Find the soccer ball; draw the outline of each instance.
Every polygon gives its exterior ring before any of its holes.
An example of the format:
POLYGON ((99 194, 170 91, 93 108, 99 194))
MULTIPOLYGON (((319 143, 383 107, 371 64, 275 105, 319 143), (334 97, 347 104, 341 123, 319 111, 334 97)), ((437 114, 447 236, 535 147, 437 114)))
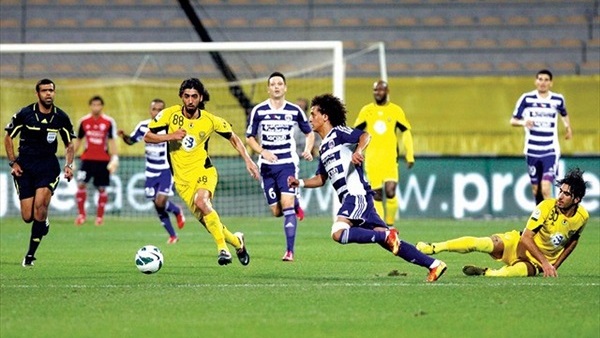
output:
POLYGON ((135 257, 135 264, 139 271, 145 274, 152 274, 158 272, 162 267, 164 260, 163 254, 161 253, 160 249, 155 246, 151 245, 146 245, 138 250, 135 257))

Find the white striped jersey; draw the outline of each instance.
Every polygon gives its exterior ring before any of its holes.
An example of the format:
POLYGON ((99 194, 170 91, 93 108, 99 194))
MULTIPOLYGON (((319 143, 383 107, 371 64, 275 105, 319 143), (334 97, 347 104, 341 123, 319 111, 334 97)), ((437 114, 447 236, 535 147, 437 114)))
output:
POLYGON ((305 112, 297 105, 287 101, 281 109, 275 109, 271 107, 269 99, 257 105, 252 109, 248 126, 246 132, 247 137, 255 137, 259 142, 263 149, 270 151, 278 157, 277 161, 273 163, 266 161, 260 156, 258 162, 259 166, 263 164, 270 165, 274 165, 291 163, 298 164, 299 158, 296 152, 296 142, 294 136, 294 126, 298 126, 301 132, 306 134, 312 131, 305 112))
POLYGON ((547 98, 542 98, 538 96, 537 89, 522 95, 517 102, 512 116, 517 119, 531 120, 535 123, 532 129, 525 128, 525 139, 524 152, 527 156, 540 157, 551 155, 560 156, 560 146, 558 140, 558 130, 557 126, 558 120, 558 113, 562 116, 567 116, 564 96, 557 93, 549 92, 547 98))
POLYGON ((315 174, 322 175, 329 179, 338 196, 339 201, 342 202, 346 195, 366 195, 372 190, 364 175, 363 165, 356 166, 352 162, 352 156, 360 137, 364 133, 362 130, 350 128, 345 126, 336 126, 325 137, 322 141, 319 149, 320 157, 318 168, 315 174))
MULTIPOLYGON (((168 145, 166 141, 161 143, 145 143, 145 154, 146 164, 145 177, 155 177, 159 176, 161 171, 166 170, 170 170, 170 167, 168 159, 168 145)), ((134 142, 138 142, 143 141, 144 136, 148 130, 148 124, 150 123, 150 119, 141 121, 130 135, 131 140, 134 142)), ((163 130, 158 133, 163 134, 167 132, 163 130)))

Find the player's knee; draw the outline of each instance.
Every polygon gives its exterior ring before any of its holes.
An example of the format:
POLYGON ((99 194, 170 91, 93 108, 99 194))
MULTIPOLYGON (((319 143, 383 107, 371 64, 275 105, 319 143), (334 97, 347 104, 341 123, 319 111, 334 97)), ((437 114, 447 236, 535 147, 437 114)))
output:
POLYGON ((382 201, 383 198, 382 189, 375 189, 377 190, 373 190, 374 194, 374 200, 378 201, 382 201))
POLYGON ((334 222, 331 229, 331 238, 335 241, 339 243, 342 243, 342 238, 344 231, 348 230, 350 227, 350 225, 344 222, 334 222))

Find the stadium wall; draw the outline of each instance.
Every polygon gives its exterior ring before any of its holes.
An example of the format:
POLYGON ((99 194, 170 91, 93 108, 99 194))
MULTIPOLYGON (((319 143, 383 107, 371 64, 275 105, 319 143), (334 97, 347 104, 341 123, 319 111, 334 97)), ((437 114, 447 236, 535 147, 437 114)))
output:
MULTIPOLYGON (((412 125, 417 156, 430 155, 494 155, 521 156, 524 132, 520 129, 512 127, 508 123, 516 101, 522 93, 534 89, 534 74, 526 77, 463 77, 389 78, 391 100, 403 107, 412 125)), ((76 79, 53 79, 57 84, 57 105, 69 113, 74 123, 88 112, 88 99, 97 94, 103 96, 106 102, 105 112, 115 118, 119 127, 127 132, 132 130, 140 120, 148 118, 149 101, 156 97, 164 98, 168 105, 180 103, 177 92, 181 79, 159 80, 161 86, 150 86, 148 82, 76 79)), ((553 91, 564 93, 575 136, 569 141, 559 138, 564 155, 600 155, 600 75, 585 76, 561 76, 555 78, 553 91)), ((17 80, 2 78, 0 82, 0 124, 6 125, 14 112, 35 100, 34 84, 37 79, 17 80)), ((206 109, 224 117, 232 123, 237 134, 244 135, 247 117, 227 90, 212 90, 211 79, 205 79, 212 96, 206 109)), ((348 123, 352 124, 358 112, 363 105, 372 101, 372 84, 376 78, 347 78, 345 87, 347 108, 349 112, 348 123)), ((311 98, 322 93, 311 91, 311 82, 320 79, 289 79, 287 98, 292 101, 299 97, 311 98)), ((210 143, 213 155, 235 155, 228 142, 216 140, 210 143)), ((267 98, 261 84, 245 88, 253 102, 257 103, 267 98)), ((120 142, 120 153, 131 156, 143 156, 142 145, 128 147, 120 142)), ((559 123, 560 134, 564 132, 563 126, 559 123)))
MULTIPOLYGON (((524 159, 520 157, 418 157, 415 166, 408 172, 402 164, 398 193, 401 219, 414 218, 523 218, 528 216, 534 206, 524 159)), ((259 182, 249 179, 243 160, 230 157, 212 158, 219 172, 219 185, 216 190, 215 205, 221 216, 269 217, 270 211, 264 200, 259 182)), ((144 198, 144 161, 140 158, 122 158, 119 170, 112 178, 111 186, 107 190, 109 194, 109 202, 106 207, 108 217, 154 217, 153 204, 144 198)), ((585 178, 590 184, 583 204, 594 218, 600 216, 600 156, 586 157, 565 157, 560 161, 559 170, 561 176, 570 168, 577 166, 586 171, 585 178)), ((318 216, 331 216, 334 195, 328 184, 318 189, 305 189, 301 191, 301 202, 309 217, 318 216)), ((4 157, 0 162, 0 218, 20 216, 19 203, 6 160, 4 157)), ((77 212, 75 197, 76 185, 75 181, 67 182, 63 179, 58 185, 50 207, 50 216, 75 216, 77 212)), ((310 162, 302 161, 300 174, 302 178, 312 176, 316 168, 316 161, 310 162)), ((95 207, 91 204, 87 209, 89 214, 95 214, 95 207)), ((91 192, 87 202, 96 201, 97 197, 91 192)), ((173 201, 180 202, 179 197, 174 197, 173 201)))

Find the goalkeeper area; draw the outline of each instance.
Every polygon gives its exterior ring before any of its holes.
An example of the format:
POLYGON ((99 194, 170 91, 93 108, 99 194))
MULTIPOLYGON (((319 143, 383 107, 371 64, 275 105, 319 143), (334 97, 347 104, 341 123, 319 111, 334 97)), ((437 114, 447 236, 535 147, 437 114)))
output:
MULTIPOLYGON (((426 270, 392 256, 377 245, 340 245, 329 239, 331 217, 309 217, 299 223, 294 263, 282 262, 281 255, 285 247, 280 220, 270 217, 223 217, 224 224, 244 233, 251 261, 247 267, 236 261, 225 267, 217 265, 213 239, 198 223, 191 220, 179 231, 180 241, 174 245, 165 244, 167 237, 157 218, 141 217, 133 219, 107 216, 105 226, 73 227, 71 218, 53 217, 49 235, 41 244, 34 267, 26 269, 20 265, 30 233, 19 218, 3 219, 0 241, 0 331, 3 337, 246 337, 477 337, 597 337, 600 326, 599 292, 600 288, 600 220, 591 218, 576 249, 558 271, 559 277, 500 278, 468 277, 461 273, 462 265, 471 264, 496 268, 502 266, 483 253, 458 254, 445 252, 435 256, 448 263, 448 271, 434 284, 425 283, 426 270), (157 245, 164 254, 164 267, 152 276, 139 273, 134 262, 135 251, 147 244, 157 245)), ((443 240, 467 235, 480 236, 523 228, 524 218, 517 220, 412 220, 399 226, 402 238, 409 242, 443 240)))

